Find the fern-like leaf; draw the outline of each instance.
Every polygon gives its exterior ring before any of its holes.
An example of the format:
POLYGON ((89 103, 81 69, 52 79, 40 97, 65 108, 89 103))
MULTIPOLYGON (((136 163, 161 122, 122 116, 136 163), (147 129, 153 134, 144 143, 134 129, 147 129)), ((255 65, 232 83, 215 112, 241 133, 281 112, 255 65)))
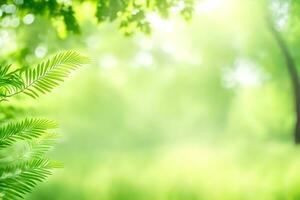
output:
POLYGON ((50 161, 46 159, 38 159, 36 160, 32 160, 15 165, 6 167, 4 168, 0 168, 0 199, 6 200, 10 200, 19 198, 23 198, 24 195, 32 190, 38 183, 42 181, 48 176, 52 174, 53 168, 60 167, 60 165, 56 163, 50 161))
POLYGON ((71 72, 80 66, 86 63, 88 59, 73 51, 67 51, 65 52, 59 53, 47 60, 39 64, 34 68, 30 68, 24 71, 22 71, 20 75, 23 81, 23 85, 21 89, 16 87, 14 91, 7 94, 7 97, 10 97, 20 93, 23 93, 36 99, 40 94, 44 94, 51 91, 55 87, 67 77, 68 77, 71 72))
POLYGON ((36 138, 40 136, 44 133, 49 129, 52 129, 57 127, 56 123, 52 121, 43 119, 25 119, 25 120, 18 122, 12 122, 0 127, 0 149, 12 144, 14 142, 19 139, 20 140, 26 140, 36 138))
MULTIPOLYGON (((53 167, 58 167, 61 165, 56 165, 44 158, 45 154, 55 143, 56 135, 48 133, 49 129, 56 128, 56 124, 52 121, 41 119, 27 119, 17 122, 11 122, 0 126, 0 200, 8 200, 22 198, 35 187, 37 183, 43 181, 52 171, 53 167), (24 147, 26 148, 15 151, 15 157, 11 154, 10 149, 19 149, 15 147, 24 147)), ((10 66, 0 66, 0 101, 18 94, 23 93, 34 98, 38 97, 41 94, 49 92, 67 77, 75 69, 87 62, 86 58, 75 52, 71 51, 60 53, 49 59, 39 64, 34 68, 30 68, 23 71, 14 71, 10 72, 10 66)))
POLYGON ((0 97, 5 97, 7 93, 10 93, 16 90, 18 90, 24 87, 23 81, 17 70, 13 71, 10 71, 11 65, 8 65, 0 64, 0 97))
POLYGON ((38 159, 43 158, 46 152, 47 152, 57 143, 58 135, 53 133, 44 133, 38 138, 28 142, 29 154, 30 152, 29 157, 34 159, 38 159))

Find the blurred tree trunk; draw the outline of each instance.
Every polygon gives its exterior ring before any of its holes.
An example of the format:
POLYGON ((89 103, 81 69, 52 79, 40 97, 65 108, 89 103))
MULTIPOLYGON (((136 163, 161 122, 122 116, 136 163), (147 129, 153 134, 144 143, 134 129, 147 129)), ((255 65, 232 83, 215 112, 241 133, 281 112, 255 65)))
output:
POLYGON ((296 122, 294 132, 294 140, 295 144, 300 144, 300 83, 296 65, 291 53, 288 48, 286 43, 280 33, 274 26, 274 24, 270 18, 267 18, 267 21, 268 27, 270 31, 274 37, 285 59, 287 68, 290 76, 293 89, 294 97, 296 120, 296 122))

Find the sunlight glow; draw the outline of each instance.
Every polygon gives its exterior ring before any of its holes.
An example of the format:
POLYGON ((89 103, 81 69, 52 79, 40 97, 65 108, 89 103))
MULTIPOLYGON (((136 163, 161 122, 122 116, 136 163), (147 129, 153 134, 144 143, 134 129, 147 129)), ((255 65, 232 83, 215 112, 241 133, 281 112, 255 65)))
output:
POLYGON ((71 5, 72 4, 72 0, 57 0, 58 3, 67 5, 71 5))
POLYGON ((205 1, 201 1, 197 3, 195 8, 196 12, 201 13, 203 12, 208 13, 214 11, 218 8, 220 7, 220 0, 203 0, 205 1))
POLYGON ((100 57, 98 62, 100 67, 103 68, 114 68, 118 65, 118 61, 115 55, 111 54, 105 54, 100 57))
POLYGON ((142 38, 137 38, 135 41, 136 43, 139 47, 140 48, 143 50, 152 50, 154 48, 154 44, 153 40, 147 37, 140 37, 142 38))
POLYGON ((17 47, 16 41, 15 37, 16 37, 14 32, 7 30, 4 29, 0 31, 0 53, 8 53, 14 51, 17 47))
POLYGON ((6 45, 4 44, 8 44, 10 40, 9 32, 7 31, 1 31, 0 34, 0 47, 6 45))
POLYGON ((35 56, 39 58, 43 58, 47 53, 48 51, 48 47, 44 45, 39 45, 35 50, 35 56))
POLYGON ((147 51, 140 51, 142 52, 138 52, 135 58, 135 65, 138 67, 151 67, 149 66, 153 65, 153 57, 151 53, 147 51))
POLYGON ((271 3, 270 9, 271 9, 275 17, 276 21, 276 27, 279 29, 283 29, 287 23, 288 21, 290 9, 290 5, 291 3, 292 2, 288 1, 283 2, 279 0, 272 0, 271 3))
POLYGON ((28 14, 24 16, 23 19, 23 23, 27 25, 32 24, 34 22, 35 18, 33 14, 28 14))
POLYGON ((0 22, 0 26, 5 27, 13 27, 15 28, 19 26, 20 22, 19 18, 15 16, 7 16, 3 18, 0 22))
POLYGON ((171 8, 171 12, 176 13, 180 13, 185 7, 185 2, 183 1, 179 1, 177 5, 176 6, 171 8))
POLYGON ((254 63, 249 60, 242 58, 238 58, 240 59, 237 59, 234 65, 234 68, 229 69, 229 68, 224 69, 223 78, 223 82, 225 87, 228 88, 232 88, 240 86, 241 87, 251 87, 260 85, 267 79, 267 75, 261 70, 261 68, 254 63))
POLYGON ((170 20, 162 19, 159 15, 155 13, 150 13, 152 14, 147 15, 147 18, 150 23, 154 29, 163 33, 169 33, 171 34, 173 32, 174 28, 173 24, 170 20))
POLYGON ((22 0, 14 0, 15 4, 20 5, 24 3, 24 1, 22 0))
POLYGON ((4 12, 8 14, 12 14, 16 12, 16 6, 13 4, 4 4, 1 6, 1 10, 4 12))

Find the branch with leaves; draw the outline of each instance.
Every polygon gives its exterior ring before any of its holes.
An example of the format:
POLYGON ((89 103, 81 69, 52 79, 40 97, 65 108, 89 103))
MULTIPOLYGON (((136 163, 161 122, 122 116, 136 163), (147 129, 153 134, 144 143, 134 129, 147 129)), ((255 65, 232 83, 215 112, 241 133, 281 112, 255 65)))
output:
POLYGON ((63 24, 66 31, 76 33, 80 33, 80 25, 77 19, 77 13, 84 4, 89 4, 93 7, 95 19, 100 23, 107 21, 117 21, 122 32, 127 35, 131 34, 137 30, 146 33, 151 33, 151 28, 149 20, 147 17, 150 13, 157 13, 163 17, 168 17, 172 10, 176 9, 184 18, 188 19, 192 16, 195 0, 149 0, 145 1, 133 0, 84 0, 62 1, 51 0, 45 1, 40 1, 26 0, 22 1, 4 0, 0 2, 0 6, 7 5, 13 5, 16 9, 16 13, 4 13, 2 18, 9 17, 12 15, 16 15, 19 17, 23 17, 30 13, 38 16, 42 16, 47 19, 62 21, 63 24))
POLYGON ((35 68, 22 71, 16 71, 10 72, 7 70, 8 66, 4 66, 5 70, 0 70, 4 72, 0 76, 0 83, 8 80, 13 82, 2 86, 0 95, 3 100, 21 93, 23 93, 36 99, 40 94, 44 94, 51 91, 55 87, 67 77, 68 77, 71 72, 86 62, 88 62, 86 58, 75 52, 71 51, 60 53, 49 59, 37 65, 35 68))
MULTIPOLYGON (((8 122, 0 126, 0 199, 7 200, 22 198, 35 187, 38 183, 42 181, 51 174, 53 169, 62 166, 58 163, 45 158, 45 153, 54 145, 58 135, 54 133, 50 130, 57 128, 57 124, 52 121, 44 119, 27 119, 19 121, 14 121, 8 122), (18 146, 23 146, 25 151, 17 152, 18 146)), ((34 98, 51 91, 55 87, 59 85, 72 71, 84 64, 89 60, 74 51, 67 51, 58 54, 34 67, 22 71, 18 70, 10 71, 11 66, 7 65, 0 66, 0 94, 1 102, 19 94, 24 94, 34 98)))

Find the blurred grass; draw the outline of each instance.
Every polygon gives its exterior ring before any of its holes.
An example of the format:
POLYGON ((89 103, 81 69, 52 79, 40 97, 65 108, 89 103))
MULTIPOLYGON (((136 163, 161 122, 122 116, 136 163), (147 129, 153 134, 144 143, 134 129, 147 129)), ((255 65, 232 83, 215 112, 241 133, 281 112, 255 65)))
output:
POLYGON ((187 144, 183 146, 177 145, 165 147, 147 154, 143 151, 133 152, 122 151, 101 153, 98 157, 88 156, 84 159, 80 156, 73 155, 83 164, 66 162, 65 170, 57 173, 50 181, 38 189, 29 199, 53 199, 53 195, 57 199, 105 199, 109 200, 144 199, 255 199, 299 199, 299 173, 300 161, 298 157, 299 150, 289 145, 269 144, 263 144, 264 148, 260 145, 244 144, 239 149, 237 146, 229 147, 199 144, 187 144))
MULTIPOLYGON (((171 77, 163 72, 160 77, 146 70, 134 71, 118 69, 115 73, 126 73, 130 79, 120 85, 112 78, 98 77, 104 75, 97 69, 85 68, 77 75, 59 91, 55 92, 46 98, 42 98, 40 107, 52 118, 57 119, 61 125, 62 139, 51 155, 65 164, 65 168, 56 172, 53 176, 26 199, 89 200, 151 200, 200 200, 205 199, 212 200, 257 199, 272 200, 276 199, 293 200, 299 199, 300 167, 299 149, 293 145, 289 125, 276 135, 270 128, 260 128, 276 126, 285 116, 287 121, 294 121, 283 107, 282 117, 274 117, 259 111, 260 106, 276 104, 281 105, 278 101, 285 102, 280 98, 281 94, 272 90, 245 90, 239 94, 238 98, 232 98, 223 91, 224 97, 216 98, 210 94, 211 90, 203 90, 202 99, 195 94, 198 88, 193 89, 189 87, 197 82, 194 71, 186 72, 187 79, 178 86, 177 84, 183 75, 181 70, 177 69, 175 74, 171 77), (242 96, 253 92, 262 98, 250 101, 242 96), (166 88, 163 82, 164 77, 169 77, 166 88), (262 93, 269 99, 265 105, 262 93), (269 95, 275 97, 270 101, 269 95), (80 92, 74 93, 72 88, 80 92), (253 103, 253 108, 247 107, 253 103), (143 79, 137 77, 149 77, 143 79), (154 80, 160 83, 155 84, 154 80)), ((216 87, 213 92, 225 89, 216 87)))

